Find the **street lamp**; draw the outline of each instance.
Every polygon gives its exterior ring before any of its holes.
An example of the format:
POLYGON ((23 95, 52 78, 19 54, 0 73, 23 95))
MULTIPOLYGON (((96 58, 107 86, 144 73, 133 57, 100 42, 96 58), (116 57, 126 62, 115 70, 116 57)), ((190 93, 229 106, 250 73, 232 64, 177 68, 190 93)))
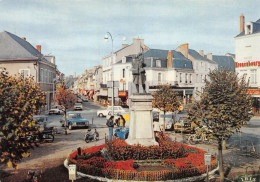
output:
POLYGON ((107 32, 104 38, 106 42, 109 38, 109 35, 112 43, 112 56, 113 54, 113 38, 110 32, 107 32))
POLYGON ((113 72, 113 38, 110 32, 107 32, 104 38, 107 42, 107 39, 108 41, 109 35, 112 43, 112 51, 111 55, 112 65, 111 63, 112 66, 112 70, 111 68, 112 74, 111 78, 112 80, 112 116, 114 116, 114 87, 113 72))
POLYGON ((53 104, 54 102, 55 95, 54 97, 55 94, 55 85, 54 85, 56 80, 58 79, 54 78, 53 81, 53 104))

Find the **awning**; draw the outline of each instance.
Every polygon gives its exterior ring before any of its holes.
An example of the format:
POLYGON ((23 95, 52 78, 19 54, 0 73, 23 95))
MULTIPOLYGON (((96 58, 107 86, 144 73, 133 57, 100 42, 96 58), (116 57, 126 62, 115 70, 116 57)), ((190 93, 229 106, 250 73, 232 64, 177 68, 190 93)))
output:
POLYGON ((118 96, 121 97, 126 97, 128 95, 126 91, 119 91, 118 96))
POLYGON ((97 92, 97 96, 107 96, 108 94, 107 95, 107 90, 105 90, 101 89, 99 92, 98 94, 97 92))

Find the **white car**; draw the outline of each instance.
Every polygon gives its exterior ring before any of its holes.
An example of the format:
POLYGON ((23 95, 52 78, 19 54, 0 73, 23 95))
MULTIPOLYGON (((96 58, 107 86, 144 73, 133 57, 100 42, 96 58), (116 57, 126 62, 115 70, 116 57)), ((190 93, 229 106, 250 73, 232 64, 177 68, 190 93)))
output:
POLYGON ((75 103, 74 108, 74 110, 82 110, 83 108, 82 104, 80 103, 75 103))
MULTIPOLYGON (((97 112, 97 116, 99 117, 103 117, 108 115, 112 115, 112 106, 109 106, 107 109, 103 110, 98 110, 97 112)), ((126 111, 120 106, 114 106, 114 115, 120 114, 124 114, 126 111)))
MULTIPOLYGON (((174 126, 173 117, 174 116, 172 112, 167 112, 165 115, 165 129, 169 130, 173 130, 174 126)), ((159 116, 159 121, 160 127, 162 130, 163 126, 164 114, 162 113, 161 112, 159 116)))
POLYGON ((64 111, 58 108, 53 108, 49 110, 48 113, 49 115, 54 114, 59 114, 57 115, 61 114, 64 114, 64 111))

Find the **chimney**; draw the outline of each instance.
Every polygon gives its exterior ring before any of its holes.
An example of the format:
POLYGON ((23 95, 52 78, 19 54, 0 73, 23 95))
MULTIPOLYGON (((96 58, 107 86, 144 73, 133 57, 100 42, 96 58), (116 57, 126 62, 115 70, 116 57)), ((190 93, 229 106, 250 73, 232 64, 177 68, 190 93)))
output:
POLYGON ((134 48, 137 53, 140 53, 142 51, 141 48, 144 48, 144 39, 137 38, 133 38, 133 44, 135 48, 134 48))
POLYGON ((167 66, 168 68, 172 68, 173 56, 173 54, 171 50, 168 51, 167 62, 167 66))
POLYGON ((26 37, 22 37, 23 40, 26 40, 26 37))
POLYGON ((180 51, 187 59, 188 57, 188 43, 180 45, 180 51))
POLYGON ((41 45, 37 45, 36 48, 41 54, 41 45))
POLYGON ((204 57, 204 51, 203 50, 199 50, 199 54, 203 57, 204 57))
POLYGON ((124 48, 130 45, 126 44, 122 44, 122 48, 124 48))
POLYGON ((245 18, 243 14, 241 14, 240 19, 240 33, 243 32, 244 32, 245 20, 245 18))
POLYGON ((212 53, 209 53, 205 56, 207 56, 207 59, 212 60, 212 53))

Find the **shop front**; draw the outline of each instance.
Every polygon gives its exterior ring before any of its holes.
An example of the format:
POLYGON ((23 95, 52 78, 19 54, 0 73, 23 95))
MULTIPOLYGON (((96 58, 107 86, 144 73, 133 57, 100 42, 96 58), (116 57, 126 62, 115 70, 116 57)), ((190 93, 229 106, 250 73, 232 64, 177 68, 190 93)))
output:
POLYGON ((252 95, 253 103, 252 112, 253 110, 254 114, 260 114, 260 89, 256 88, 250 88, 247 93, 251 95, 252 95))

